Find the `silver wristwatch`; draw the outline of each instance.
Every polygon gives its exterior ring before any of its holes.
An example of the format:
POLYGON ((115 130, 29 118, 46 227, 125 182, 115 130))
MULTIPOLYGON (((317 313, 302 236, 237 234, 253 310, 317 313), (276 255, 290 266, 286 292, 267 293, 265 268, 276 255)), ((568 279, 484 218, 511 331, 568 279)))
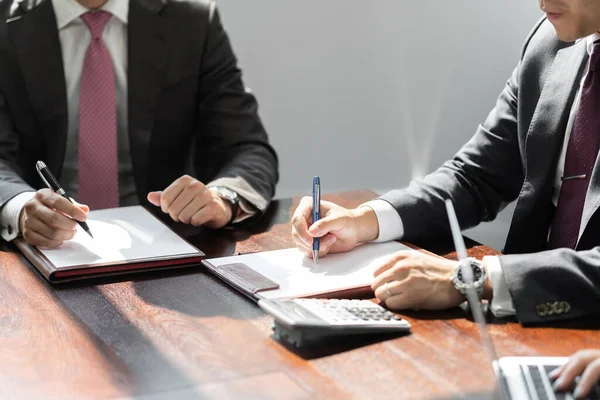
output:
POLYGON ((230 221, 225 226, 231 225, 237 216, 238 211, 239 207, 239 195, 233 190, 227 187, 223 186, 213 186, 208 189, 219 195, 223 199, 230 203, 232 207, 232 215, 230 221))
POLYGON ((484 285, 486 278, 486 271, 481 262, 473 258, 468 258, 461 261, 458 266, 454 269, 451 280, 455 287, 461 294, 466 295, 469 288, 471 287, 476 290, 477 295, 481 298, 484 289, 484 285), (471 283, 467 282, 464 277, 462 271, 463 266, 471 269, 473 282, 471 283))

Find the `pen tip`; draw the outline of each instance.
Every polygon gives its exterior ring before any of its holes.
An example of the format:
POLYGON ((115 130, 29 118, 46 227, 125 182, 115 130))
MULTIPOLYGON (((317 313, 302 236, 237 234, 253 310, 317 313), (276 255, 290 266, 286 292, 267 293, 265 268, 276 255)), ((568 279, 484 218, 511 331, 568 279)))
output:
POLYGON ((94 238, 90 231, 88 229, 87 233, 91 236, 90 237, 94 238))
POLYGON ((318 263, 319 259, 319 251, 317 250, 313 250, 313 258, 315 263, 318 263))

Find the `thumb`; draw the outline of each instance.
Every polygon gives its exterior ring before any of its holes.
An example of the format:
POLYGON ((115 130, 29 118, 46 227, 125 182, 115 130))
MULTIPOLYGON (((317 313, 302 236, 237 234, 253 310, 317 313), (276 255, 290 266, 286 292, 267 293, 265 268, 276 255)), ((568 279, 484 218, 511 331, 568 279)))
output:
POLYGON ((331 232, 339 231, 345 228, 347 223, 347 217, 343 216, 337 216, 333 217, 328 217, 321 219, 312 225, 309 229, 309 233, 314 237, 321 237, 331 232))
POLYGON ((87 205, 79 203, 71 197, 70 198, 71 202, 79 208, 85 213, 89 213, 90 209, 87 205))
POLYGON ((149 192, 147 196, 148 201, 152 204, 156 206, 160 206, 161 204, 161 199, 162 191, 157 191, 153 192, 149 192))

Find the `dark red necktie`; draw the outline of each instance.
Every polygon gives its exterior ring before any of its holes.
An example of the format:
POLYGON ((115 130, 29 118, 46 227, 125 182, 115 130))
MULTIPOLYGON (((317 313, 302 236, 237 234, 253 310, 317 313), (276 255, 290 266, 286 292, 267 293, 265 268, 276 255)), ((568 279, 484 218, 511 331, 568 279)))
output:
POLYGON ((589 62, 588 71, 581 89, 580 101, 569 140, 565 159, 564 172, 556 212, 552 223, 548 248, 575 248, 578 239, 585 199, 593 168, 599 151, 600 142, 600 73, 595 73, 600 57, 600 41, 596 41, 589 62))
POLYGON ((92 38, 84 59, 81 80, 80 103, 80 116, 78 154, 78 168, 79 202, 88 205, 92 210, 119 207, 118 176, 116 98, 114 71, 111 56, 102 38, 104 28, 111 17, 109 13, 99 11, 86 13, 81 17, 90 30, 92 38))

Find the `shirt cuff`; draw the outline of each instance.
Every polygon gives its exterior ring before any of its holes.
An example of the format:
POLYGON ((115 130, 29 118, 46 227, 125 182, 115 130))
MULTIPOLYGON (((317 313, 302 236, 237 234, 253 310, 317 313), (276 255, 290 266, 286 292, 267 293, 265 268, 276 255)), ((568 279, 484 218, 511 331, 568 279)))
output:
POLYGON ((395 208, 385 200, 376 199, 358 206, 361 207, 370 207, 375 213, 378 221, 379 229, 379 233, 378 238, 373 242, 384 242, 401 239, 403 237, 404 231, 402 220, 395 208))
POLYGON ((266 199, 265 199, 257 192, 241 177, 231 178, 218 178, 207 185, 209 187, 224 186, 236 192, 239 197, 239 207, 241 211, 237 217, 231 223, 238 223, 247 219, 255 215, 258 210, 265 210, 270 202, 266 199))
POLYGON ((0 236, 8 242, 13 240, 20 234, 19 227, 19 218, 22 210, 27 202, 33 198, 36 192, 23 192, 12 198, 5 204, 0 212, 0 236))
POLYGON ((512 316, 516 314, 513 302, 505 279, 502 270, 498 256, 487 256, 482 259, 487 267, 487 272, 489 275, 493 290, 493 297, 491 303, 491 310, 495 317, 503 317, 512 316))

